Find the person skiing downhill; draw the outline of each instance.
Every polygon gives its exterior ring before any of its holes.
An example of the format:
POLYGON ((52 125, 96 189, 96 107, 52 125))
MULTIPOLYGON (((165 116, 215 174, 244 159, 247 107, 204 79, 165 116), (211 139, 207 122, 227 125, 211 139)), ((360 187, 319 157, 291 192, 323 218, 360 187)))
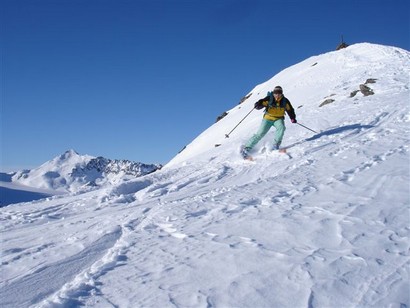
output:
POLYGON ((259 129, 247 142, 241 150, 241 154, 244 159, 252 159, 249 153, 253 148, 266 134, 273 125, 276 128, 272 150, 279 150, 286 128, 284 122, 285 111, 290 118, 292 123, 297 123, 295 111, 289 100, 283 95, 283 90, 281 86, 276 86, 272 92, 268 92, 267 96, 257 101, 254 105, 255 109, 259 110, 265 107, 265 112, 259 129))

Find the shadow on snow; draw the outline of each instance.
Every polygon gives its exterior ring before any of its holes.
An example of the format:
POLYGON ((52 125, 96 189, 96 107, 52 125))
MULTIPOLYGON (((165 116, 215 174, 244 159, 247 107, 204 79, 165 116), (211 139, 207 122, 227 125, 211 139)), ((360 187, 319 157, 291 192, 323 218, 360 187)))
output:
POLYGON ((316 140, 322 138, 320 137, 327 136, 336 135, 342 133, 346 131, 357 130, 359 131, 365 129, 369 129, 374 127, 374 125, 373 125, 351 124, 353 125, 348 125, 331 129, 326 131, 323 131, 313 136, 297 142, 285 147, 287 149, 303 143, 303 142, 316 140))

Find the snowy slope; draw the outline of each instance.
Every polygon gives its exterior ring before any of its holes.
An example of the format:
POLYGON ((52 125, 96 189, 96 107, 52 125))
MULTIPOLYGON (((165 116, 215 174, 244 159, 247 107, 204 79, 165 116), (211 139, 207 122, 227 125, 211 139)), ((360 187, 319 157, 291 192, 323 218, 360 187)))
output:
MULTIPOLYGON (((246 120, 239 125, 227 140, 224 135, 228 133, 252 110, 254 102, 263 97, 277 85, 282 85, 285 95, 293 103, 299 122, 317 131, 326 130, 352 124, 365 123, 368 117, 371 123, 381 113, 374 109, 375 98, 386 99, 386 104, 391 107, 398 100, 408 100, 409 72, 407 51, 397 48, 364 43, 351 46, 348 48, 309 58, 298 64, 284 70, 266 82, 255 87, 247 96, 252 94, 245 102, 231 109, 226 117, 212 126, 187 146, 185 150, 171 161, 167 166, 172 166, 208 151, 218 144, 228 145, 239 144, 247 140, 254 133, 260 124, 262 111, 253 111, 246 120), (369 84, 377 95, 364 98, 361 92, 350 98, 351 93, 359 90, 360 84, 364 84, 368 79, 377 79, 375 84, 369 84), (332 99, 336 102, 324 107, 318 108, 327 99, 332 99), (388 68, 391 64, 395 68, 388 68)), ((294 141, 300 141, 301 137, 310 136, 311 132, 289 125, 284 142, 290 144, 294 141)), ((209 156, 217 155, 224 160, 231 155, 224 146, 204 156, 205 161, 209 156)))
POLYGON ((53 196, 62 194, 64 193, 53 190, 37 188, 27 186, 16 183, 12 183, 11 181, 0 181, 0 207, 2 207, 11 204, 23 202, 28 202, 53 196))
POLYGON ((346 49, 313 57, 283 71, 251 91, 252 95, 242 104, 231 109, 226 117, 206 130, 160 171, 89 192, 10 206, 1 211, 2 253, 0 302, 5 307, 73 307, 81 305, 95 307, 409 307, 410 242, 409 237, 410 172, 409 167, 410 112, 409 103, 410 52, 398 48, 368 44, 357 44, 346 49), (288 147, 288 155, 260 151, 272 138, 272 133, 268 134, 255 152, 256 162, 243 162, 238 155, 239 146, 256 131, 262 116, 262 111, 255 111, 226 139, 225 135, 252 109, 254 102, 279 83, 295 107, 299 122, 317 130, 318 135, 286 120, 287 128, 283 145, 288 147), (350 95, 370 78, 378 80, 368 86, 375 92, 372 96, 350 95), (335 99, 333 103, 318 107, 327 98, 335 99))

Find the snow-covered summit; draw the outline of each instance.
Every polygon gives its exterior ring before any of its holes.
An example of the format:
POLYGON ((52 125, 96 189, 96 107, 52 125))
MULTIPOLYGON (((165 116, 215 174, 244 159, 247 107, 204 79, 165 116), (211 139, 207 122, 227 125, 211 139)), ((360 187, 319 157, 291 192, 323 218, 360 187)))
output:
POLYGON ((84 155, 81 157, 74 149, 70 149, 68 150, 59 156, 58 156, 51 161, 60 161, 64 163, 68 162, 66 161, 69 160, 76 160, 84 158, 88 158, 92 156, 84 155))
POLYGON ((138 177, 155 171, 161 168, 161 165, 155 164, 147 164, 125 160, 114 160, 101 157, 95 157, 88 155, 79 155, 76 151, 71 149, 43 164, 37 168, 30 170, 24 170, 16 172, 12 178, 12 182, 32 187, 57 191, 62 192, 76 192, 80 189, 92 186, 98 186, 107 183, 114 183, 122 180, 126 177, 138 177))

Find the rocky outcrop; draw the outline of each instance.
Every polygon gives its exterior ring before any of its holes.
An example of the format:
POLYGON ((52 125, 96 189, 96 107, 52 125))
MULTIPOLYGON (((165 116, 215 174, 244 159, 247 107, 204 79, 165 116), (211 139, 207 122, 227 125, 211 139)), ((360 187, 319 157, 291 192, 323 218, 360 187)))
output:
POLYGON ((107 175, 112 174, 118 175, 119 174, 129 175, 137 177, 147 174, 151 173, 159 169, 163 166, 159 164, 146 164, 138 162, 134 162, 127 160, 113 160, 102 157, 92 158, 85 166, 79 166, 73 169, 71 176, 76 177, 80 177, 85 175, 90 172, 94 172, 107 175))

